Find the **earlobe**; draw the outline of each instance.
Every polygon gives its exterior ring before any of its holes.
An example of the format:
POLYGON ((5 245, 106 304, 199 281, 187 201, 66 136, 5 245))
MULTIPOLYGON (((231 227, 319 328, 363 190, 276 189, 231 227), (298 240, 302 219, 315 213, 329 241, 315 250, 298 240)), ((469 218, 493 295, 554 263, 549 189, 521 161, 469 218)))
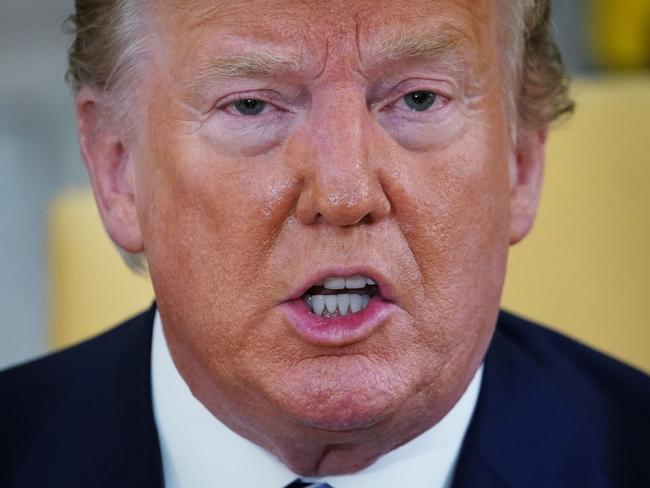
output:
POLYGON ((541 193, 545 161, 545 149, 547 137, 547 128, 537 129, 522 130, 518 137, 516 153, 516 159, 511 186, 511 233, 510 244, 515 244, 523 239, 529 232, 533 225, 539 204, 541 193))
POLYGON ((143 251, 143 241, 137 214, 133 160, 119 123, 115 120, 104 99, 105 95, 87 87, 82 87, 76 96, 77 124, 81 154, 87 168, 99 210, 106 229, 114 242, 126 251, 134 253, 143 251))

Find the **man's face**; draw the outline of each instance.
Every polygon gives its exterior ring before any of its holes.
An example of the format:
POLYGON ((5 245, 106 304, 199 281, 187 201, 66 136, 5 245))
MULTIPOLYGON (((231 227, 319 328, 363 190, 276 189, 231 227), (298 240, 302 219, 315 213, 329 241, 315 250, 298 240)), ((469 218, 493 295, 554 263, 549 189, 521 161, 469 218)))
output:
POLYGON ((502 90, 495 4, 487 0, 279 1, 214 2, 198 0, 179 8, 179 2, 161 1, 154 7, 155 49, 147 74, 145 123, 135 173, 137 211, 158 304, 174 359, 197 397, 235 429, 264 444, 265 432, 308 432, 337 441, 374 432, 416 432, 439 420, 461 395, 481 361, 495 324, 510 237, 511 193, 509 167, 513 157, 502 90), (371 279, 343 290, 327 278, 360 276, 371 279), (341 316, 348 299, 368 308, 341 316), (336 305, 320 314, 319 300, 336 305))

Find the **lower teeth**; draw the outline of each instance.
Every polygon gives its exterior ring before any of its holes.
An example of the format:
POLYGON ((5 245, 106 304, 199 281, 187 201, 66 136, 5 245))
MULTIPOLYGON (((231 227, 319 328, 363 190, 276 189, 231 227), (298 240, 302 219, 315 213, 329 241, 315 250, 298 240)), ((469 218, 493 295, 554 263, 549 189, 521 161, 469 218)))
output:
POLYGON ((350 294, 340 294, 336 295, 307 295, 304 299, 313 314, 320 316, 326 317, 345 316, 363 311, 368 305, 371 298, 370 295, 350 294))

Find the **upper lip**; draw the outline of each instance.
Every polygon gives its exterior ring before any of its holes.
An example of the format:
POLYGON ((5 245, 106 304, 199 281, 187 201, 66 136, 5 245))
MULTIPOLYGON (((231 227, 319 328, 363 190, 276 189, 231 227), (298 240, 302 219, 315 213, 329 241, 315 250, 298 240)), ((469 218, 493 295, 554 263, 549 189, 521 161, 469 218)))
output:
POLYGON ((338 277, 350 277, 358 275, 362 275, 370 278, 376 282, 379 291, 378 296, 389 301, 393 301, 393 288, 390 282, 384 275, 374 268, 361 266, 345 266, 343 267, 336 267, 324 269, 311 274, 301 285, 290 293, 286 300, 287 301, 295 300, 300 298, 311 288, 323 282, 326 278, 335 276, 338 277))

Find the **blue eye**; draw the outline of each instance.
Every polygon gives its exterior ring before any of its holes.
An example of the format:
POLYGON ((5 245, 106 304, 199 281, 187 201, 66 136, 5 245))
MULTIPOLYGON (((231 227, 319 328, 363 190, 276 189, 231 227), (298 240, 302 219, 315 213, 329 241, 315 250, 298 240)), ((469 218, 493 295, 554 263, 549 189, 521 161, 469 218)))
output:
POLYGON ((241 114, 247 116, 253 116, 258 115, 267 107, 267 103, 261 100, 255 99, 243 99, 237 101, 233 103, 233 107, 241 114))
POLYGON ((404 100, 406 104, 411 110, 416 111, 425 111, 432 107, 437 100, 437 96, 435 93, 428 91, 416 91, 408 93, 404 96, 404 100))

